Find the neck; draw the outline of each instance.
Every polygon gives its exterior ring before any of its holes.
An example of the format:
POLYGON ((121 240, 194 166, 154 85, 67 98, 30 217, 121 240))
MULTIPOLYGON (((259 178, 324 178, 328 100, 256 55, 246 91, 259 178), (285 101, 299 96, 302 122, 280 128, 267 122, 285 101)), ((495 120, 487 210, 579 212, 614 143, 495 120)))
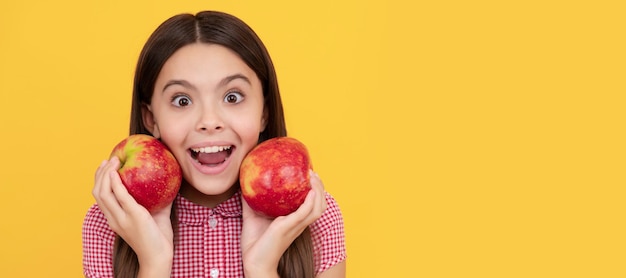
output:
POLYGON ((180 194, 188 200, 192 202, 206 207, 213 208, 232 197, 239 189, 239 183, 236 183, 230 188, 226 191, 220 194, 216 195, 207 195, 199 191, 188 183, 184 179, 180 189, 180 194))

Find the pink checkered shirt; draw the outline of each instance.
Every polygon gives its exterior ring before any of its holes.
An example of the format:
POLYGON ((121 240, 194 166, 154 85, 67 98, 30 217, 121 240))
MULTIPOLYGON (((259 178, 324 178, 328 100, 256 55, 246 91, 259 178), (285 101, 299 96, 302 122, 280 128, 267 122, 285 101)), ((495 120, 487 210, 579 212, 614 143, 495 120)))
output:
MULTIPOLYGON (((242 222, 241 213, 241 194, 237 193, 227 201, 212 209, 195 204, 180 196, 176 198, 175 203, 178 217, 179 235, 175 243, 175 249, 171 277, 208 277, 213 278, 236 277, 243 277, 243 267, 240 246, 240 238, 242 222)), ((115 234, 109 227, 106 219, 96 204, 89 209, 84 221, 82 234, 83 246, 83 272, 88 277, 113 277, 112 266, 112 253, 115 234)), ((314 245, 316 273, 319 273, 346 259, 346 255, 343 222, 342 215, 336 202, 330 194, 326 193, 328 208, 320 218, 310 226, 314 245)))

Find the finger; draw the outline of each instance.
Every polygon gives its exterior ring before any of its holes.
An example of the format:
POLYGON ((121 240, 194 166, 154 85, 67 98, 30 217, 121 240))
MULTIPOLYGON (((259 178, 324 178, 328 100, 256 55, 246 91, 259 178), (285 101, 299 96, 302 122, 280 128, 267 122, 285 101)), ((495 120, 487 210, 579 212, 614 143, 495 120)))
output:
POLYGON ((112 158, 105 164, 101 171, 99 179, 100 185, 98 194, 102 197, 112 195, 112 191, 110 181, 110 173, 116 171, 119 167, 119 160, 116 158, 112 158))
POLYGON ((326 201, 325 194, 324 186, 318 174, 314 172, 312 172, 311 184, 312 188, 316 193, 317 197, 315 204, 315 206, 313 209, 315 219, 319 218, 323 213, 326 209, 327 205, 326 201))
POLYGON ((102 164, 101 166, 96 173, 96 182, 99 183, 98 194, 106 193, 111 192, 110 188, 105 187, 109 184, 102 182, 109 177, 107 177, 110 171, 117 170, 118 164, 116 164, 116 160, 115 159, 111 159, 102 164))
POLYGON ((99 208, 105 216, 110 226, 117 226, 104 200, 107 194, 105 188, 108 186, 104 178, 106 175, 106 167, 109 162, 108 160, 104 160, 100 165, 96 171, 95 176, 94 187, 92 191, 92 195, 93 195, 99 208))
POLYGON ((308 193, 303 203, 294 214, 299 215, 299 219, 305 219, 304 222, 309 222, 310 220, 308 216, 312 215, 316 220, 319 216, 314 212, 318 211, 322 209, 323 204, 321 199, 325 199, 323 194, 324 192, 323 185, 317 173, 310 169, 309 172, 310 179, 311 189, 308 193))
POLYGON ((101 209, 104 207, 103 198, 112 193, 106 178, 108 171, 110 171, 110 160, 106 160, 101 163, 99 168, 97 169, 95 177, 95 183, 93 191, 93 195, 101 209))
POLYGON ((101 175, 102 175, 103 168, 105 167, 108 162, 108 160, 103 160, 100 164, 96 170, 95 175, 95 180, 99 180, 101 175))
POLYGON ((289 226, 300 227, 298 226, 303 226, 302 229, 310 224, 309 216, 315 205, 315 200, 317 193, 315 190, 310 190, 307 194, 304 201, 297 210, 290 214, 286 216, 280 217, 282 221, 286 222, 285 224, 289 226))
POLYGON ((94 176, 94 187, 92 190, 92 195, 96 196, 100 189, 100 187, 101 183, 99 182, 101 178, 103 170, 108 161, 107 160, 103 160, 97 169, 94 176))
POLYGON ((115 171, 110 173, 111 188, 118 202, 122 209, 126 210, 130 210, 135 208, 139 205, 133 197, 129 194, 127 189, 122 182, 118 172, 115 171))
POLYGON ((104 173, 103 173, 100 181, 101 183, 101 190, 99 194, 99 200, 98 204, 105 215, 108 216, 109 221, 116 222, 124 217, 125 213, 118 201, 112 189, 112 183, 111 176, 118 175, 117 170, 118 165, 119 167, 119 161, 113 158, 103 169, 104 173))
POLYGON ((319 177, 318 173, 317 173, 311 169, 310 171, 310 175, 311 179, 310 179, 312 188, 313 187, 320 187, 323 189, 324 187, 320 177, 319 177))

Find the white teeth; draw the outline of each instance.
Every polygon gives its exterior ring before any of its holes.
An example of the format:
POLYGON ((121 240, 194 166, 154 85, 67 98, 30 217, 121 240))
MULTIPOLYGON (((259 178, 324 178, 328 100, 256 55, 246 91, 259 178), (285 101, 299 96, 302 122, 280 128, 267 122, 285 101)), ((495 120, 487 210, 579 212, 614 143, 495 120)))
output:
POLYGON ((230 146, 208 146, 210 147, 198 148, 193 148, 191 149, 195 152, 204 153, 214 153, 226 150, 228 150, 232 147, 230 146))

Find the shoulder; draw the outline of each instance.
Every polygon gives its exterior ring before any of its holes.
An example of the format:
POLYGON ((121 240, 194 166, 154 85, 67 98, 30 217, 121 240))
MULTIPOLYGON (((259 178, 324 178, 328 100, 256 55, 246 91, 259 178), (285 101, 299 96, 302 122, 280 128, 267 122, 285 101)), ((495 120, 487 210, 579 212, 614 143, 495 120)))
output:
POLYGON ((330 193, 325 192, 325 196, 327 204, 327 208, 320 218, 312 224, 310 228, 311 228, 313 232, 321 232, 329 229, 335 227, 340 226, 343 231, 343 217, 337 201, 332 197, 330 193))
POLYGON ((115 233, 111 230, 109 226, 105 216, 99 208, 97 204, 93 204, 88 210, 83 222, 83 226, 82 230, 83 234, 83 240, 84 240, 96 237, 102 240, 109 240, 113 241, 115 237, 115 233))
POLYGON ((342 213, 335 199, 329 193, 325 193, 327 204, 327 209, 318 220, 309 226, 311 233, 315 255, 315 259, 316 275, 345 260, 346 258, 346 252, 344 226, 342 213))
POLYGON ((320 218, 309 226, 313 238, 314 244, 318 245, 330 238, 333 238, 343 240, 344 236, 344 230, 343 217, 337 201, 326 191, 325 196, 327 204, 327 208, 320 218))
POLYGON ((113 277, 112 268, 113 246, 116 235, 110 228, 104 215, 97 205, 95 204, 88 210, 83 222, 82 232, 83 256, 83 274, 87 277, 113 277))

